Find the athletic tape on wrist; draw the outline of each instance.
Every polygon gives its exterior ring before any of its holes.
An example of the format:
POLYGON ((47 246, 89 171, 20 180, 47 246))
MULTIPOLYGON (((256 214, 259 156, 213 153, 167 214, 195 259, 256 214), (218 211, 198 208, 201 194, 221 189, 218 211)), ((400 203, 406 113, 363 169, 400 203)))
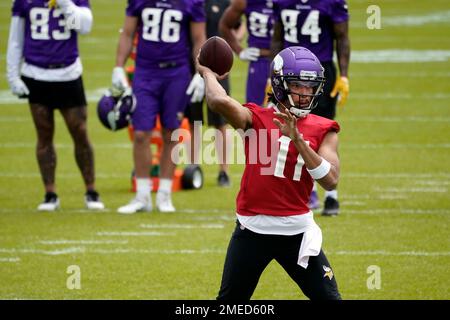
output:
POLYGON ((307 170, 313 179, 317 180, 321 179, 326 176, 329 172, 331 168, 331 164, 326 160, 322 158, 322 160, 321 164, 317 167, 313 169, 307 169, 307 170))

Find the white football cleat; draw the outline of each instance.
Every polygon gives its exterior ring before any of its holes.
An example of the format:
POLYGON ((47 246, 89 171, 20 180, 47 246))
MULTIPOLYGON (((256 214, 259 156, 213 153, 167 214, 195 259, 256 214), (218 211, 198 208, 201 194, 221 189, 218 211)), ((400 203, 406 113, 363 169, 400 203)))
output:
POLYGON ((48 211, 50 212, 55 211, 60 208, 60 202, 58 197, 56 193, 52 192, 47 192, 45 195, 44 203, 43 201, 38 207, 37 210, 40 211, 48 211))
POLYGON ((101 210, 105 209, 105 205, 103 203, 100 199, 98 192, 97 192, 94 190, 90 190, 86 192, 85 196, 85 200, 86 208, 89 210, 101 210))
POLYGON ((128 204, 124 206, 118 208, 118 213, 125 214, 133 214, 140 211, 148 212, 152 211, 152 204, 150 196, 146 199, 141 199, 135 198, 128 204))
POLYGON ((156 197, 156 206, 159 212, 175 212, 176 210, 172 203, 171 197, 171 193, 162 191, 158 191, 156 197))

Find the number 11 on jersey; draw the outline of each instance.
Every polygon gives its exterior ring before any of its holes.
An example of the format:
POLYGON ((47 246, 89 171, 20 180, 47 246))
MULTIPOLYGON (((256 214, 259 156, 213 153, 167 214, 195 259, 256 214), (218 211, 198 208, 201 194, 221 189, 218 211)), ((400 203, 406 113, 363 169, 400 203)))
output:
MULTIPOLYGON (((277 160, 274 173, 274 176, 282 178, 286 178, 284 174, 285 165, 289 149, 289 146, 292 140, 286 136, 282 136, 277 140, 280 142, 280 146, 279 151, 277 156, 277 160)), ((292 179, 295 181, 300 181, 303 166, 305 162, 300 153, 299 153, 297 157, 297 161, 295 167, 294 175, 292 179)), ((309 145, 309 141, 305 141, 308 145, 309 145)))

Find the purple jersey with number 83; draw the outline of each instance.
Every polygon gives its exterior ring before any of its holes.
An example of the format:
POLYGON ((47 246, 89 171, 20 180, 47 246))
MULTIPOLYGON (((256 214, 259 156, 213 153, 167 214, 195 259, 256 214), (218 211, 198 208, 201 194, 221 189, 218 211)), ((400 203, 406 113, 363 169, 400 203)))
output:
MULTIPOLYGON (((43 68, 62 67, 68 66, 75 62, 79 55, 77 41, 77 32, 69 28, 67 20, 59 8, 49 9, 47 4, 49 0, 35 0, 31 1, 25 0, 14 0, 13 4, 12 13, 13 17, 20 17, 25 19, 25 31, 23 55, 27 63, 43 68)), ((72 0, 75 5, 83 7, 89 7, 89 0, 72 0)))

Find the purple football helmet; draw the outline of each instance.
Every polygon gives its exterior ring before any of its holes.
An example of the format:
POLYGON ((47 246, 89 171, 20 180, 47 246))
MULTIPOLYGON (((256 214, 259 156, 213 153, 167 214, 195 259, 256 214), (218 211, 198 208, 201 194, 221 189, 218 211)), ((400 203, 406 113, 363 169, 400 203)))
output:
POLYGON ((275 99, 289 110, 294 115, 298 117, 304 117, 309 114, 311 110, 317 106, 317 98, 322 93, 325 80, 324 73, 324 69, 316 56, 311 51, 306 48, 298 46, 293 46, 285 49, 278 53, 273 60, 270 67, 271 73, 271 82, 275 99), (312 88, 311 94, 300 94, 291 91, 289 85, 294 83, 299 86, 312 88), (307 107, 295 104, 292 95, 297 95, 301 98, 308 97, 312 97, 307 107), (290 104, 287 107, 286 103, 290 104))
POLYGON ((131 89, 126 89, 122 95, 115 97, 112 95, 111 90, 107 90, 98 103, 97 112, 100 122, 107 128, 114 131, 127 127, 129 123, 131 114, 134 112, 136 105, 136 98, 132 93, 131 89))

